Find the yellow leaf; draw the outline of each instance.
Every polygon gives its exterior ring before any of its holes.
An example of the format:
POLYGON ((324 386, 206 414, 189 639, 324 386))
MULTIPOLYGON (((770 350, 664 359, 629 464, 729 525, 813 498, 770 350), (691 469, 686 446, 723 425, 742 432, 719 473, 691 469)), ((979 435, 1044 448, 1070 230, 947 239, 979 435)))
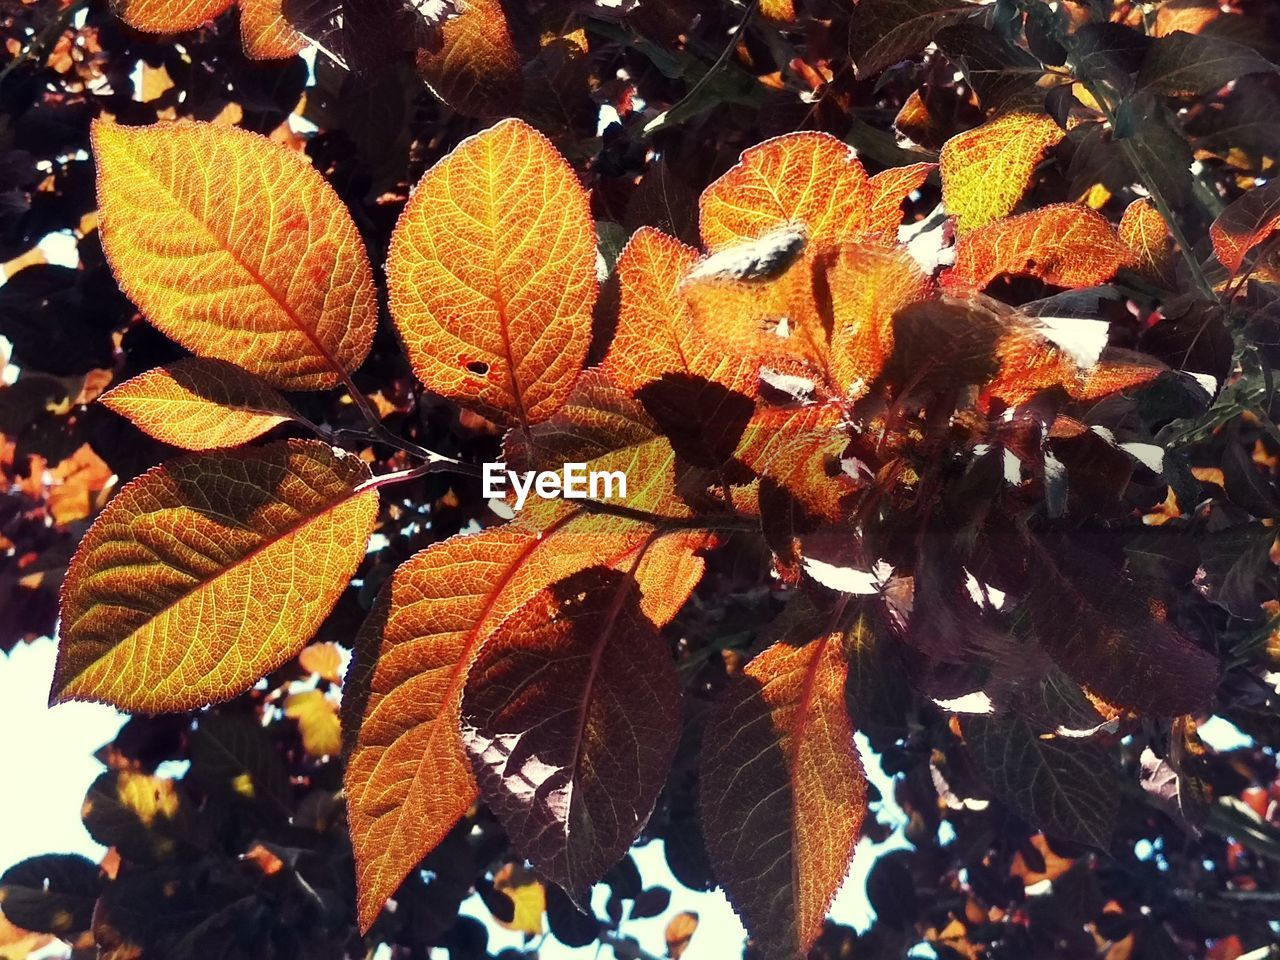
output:
POLYGON ((127 485, 108 505, 83 540, 68 569, 61 602, 61 638, 51 700, 89 699, 137 712, 181 711, 234 696, 294 656, 328 615, 363 556, 378 511, 377 493, 357 489, 370 475, 362 462, 317 441, 291 441, 251 449, 185 456, 153 470, 127 485))
POLYGON ((241 29, 243 46, 247 56, 253 59, 280 59, 293 56, 305 47, 305 40, 292 27, 282 14, 283 0, 239 0, 241 15, 241 29))
POLYGON ((498 921, 503 927, 532 936, 540 936, 543 931, 543 918, 546 908, 546 897, 544 888, 531 871, 521 865, 508 863, 495 874, 493 884, 495 889, 509 897, 514 905, 514 916, 510 922, 498 921))
POLYGON ((595 237, 586 195, 570 167, 546 138, 522 121, 509 120, 467 140, 424 176, 403 212, 393 235, 387 267, 391 312, 418 377, 430 389, 503 424, 527 426, 547 419, 564 403, 581 368, 589 344, 593 307, 597 294, 595 237))
POLYGON ((320 757, 339 754, 341 747, 341 728, 336 705, 319 690, 310 690, 288 696, 284 705, 285 716, 297 720, 302 737, 304 748, 311 756, 320 757))
POLYGON ((100 400, 105 406, 130 420, 147 434, 169 444, 193 451, 239 446, 296 417, 288 402, 266 383, 232 364, 204 358, 189 358, 143 373, 108 392, 100 400))
POLYGON ((93 124, 92 139, 97 166, 103 247, 119 284, 151 323, 196 354, 230 361, 286 390, 320 389, 334 386, 365 360, 376 324, 377 308, 371 270, 355 225, 335 193, 303 155, 243 130, 192 122, 129 129, 101 119, 93 124))
POLYGON ((1065 132, 1050 116, 1011 112, 953 137, 942 148, 940 162, 944 207, 955 218, 958 231, 971 230, 1008 215, 1016 206, 1027 189, 1036 166, 1048 150, 1063 138, 1065 132))
POLYGON ((340 683, 343 657, 337 645, 330 642, 310 644, 299 654, 299 662, 303 669, 331 683, 340 683))

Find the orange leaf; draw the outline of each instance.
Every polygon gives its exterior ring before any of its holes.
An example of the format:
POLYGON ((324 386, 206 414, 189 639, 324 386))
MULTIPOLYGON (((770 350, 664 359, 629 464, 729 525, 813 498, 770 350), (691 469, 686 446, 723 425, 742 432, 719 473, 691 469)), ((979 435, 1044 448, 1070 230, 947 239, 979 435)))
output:
POLYGON ((957 244, 955 265, 942 274, 941 283, 948 288, 981 288, 1002 275, 1025 275, 1035 277, 1047 283, 1070 288, 1090 286, 1104 281, 1130 260, 1131 255, 1112 226, 1099 214, 1079 204, 1055 204, 1015 217, 994 222, 964 235, 957 244))
POLYGON ((602 366, 620 387, 636 392, 669 373, 697 377, 735 389, 754 390, 755 371, 739 357, 729 354, 695 330, 689 308, 681 292, 681 284, 698 259, 697 251, 651 227, 643 227, 634 234, 620 255, 615 268, 620 288, 619 316, 616 332, 602 366))
POLYGON ((467 140, 425 175, 405 208, 393 235, 387 267, 391 312, 418 377, 429 388, 506 425, 526 426, 548 419, 564 403, 581 368, 589 344, 593 306, 597 294, 594 232, 586 196, 571 169, 544 137, 522 121, 509 120, 467 140))
POLYGON ((749 664, 745 672, 732 676, 706 722, 700 780, 703 829, 715 874, 765 957, 790 958, 804 955, 820 933, 827 910, 848 868, 866 810, 866 786, 845 704, 846 638, 843 632, 825 632, 815 611, 784 613, 785 622, 774 631, 775 642, 749 664))
POLYGON ((1249 190, 1227 207, 1211 225, 1211 236, 1215 253, 1220 261, 1233 276, 1238 272, 1249 250, 1267 238, 1280 224, 1280 181, 1272 181, 1265 186, 1249 190))
POLYGON ((686 911, 678 914, 671 919, 667 925, 665 932, 665 939, 667 947, 667 956, 673 960, 680 960, 697 929, 699 921, 699 915, 694 912, 686 911))
POLYGON ((816 519, 837 520, 841 514, 842 500, 852 489, 852 479, 841 473, 837 461, 850 442, 844 423, 844 409, 841 403, 815 403, 797 406, 759 408, 745 428, 735 456, 758 475, 773 481, 794 495, 816 519))
POLYGON ((920 188, 938 165, 933 163, 917 163, 888 169, 872 177, 869 184, 870 198, 865 215, 865 231, 870 234, 881 234, 895 240, 903 218, 902 204, 912 193, 920 188))
POLYGON ((306 42, 284 17, 282 12, 283 0, 240 0, 242 42, 246 55, 253 59, 281 59, 294 56, 306 47, 306 42))
POLYGON ((111 501, 85 537, 68 569, 61 604, 61 637, 51 701, 84 699, 110 703, 126 711, 149 712, 184 710, 233 696, 296 655, 334 606, 362 557, 377 514, 377 494, 357 488, 370 475, 362 462, 317 441, 289 441, 259 448, 186 456, 152 470, 129 484, 111 501))
POLYGON ((337 645, 331 642, 310 644, 299 653, 299 663, 304 671, 315 674, 325 681, 336 684, 341 684, 342 655, 337 645))
POLYGON ((760 11, 761 16, 767 19, 782 23, 789 22, 795 19, 796 13, 793 0, 761 0, 760 11))
POLYGON ((1161 278, 1169 270, 1172 258, 1174 242, 1168 226, 1152 202, 1144 197, 1132 202, 1125 210, 1119 228, 1119 236, 1133 254, 1136 269, 1153 278, 1161 278))
POLYGON ((821 247, 812 244, 788 270, 770 280, 699 279, 696 270, 682 289, 696 323, 692 334, 708 347, 723 354, 754 359, 750 369, 765 366, 779 371, 821 376, 837 395, 861 397, 878 375, 893 346, 893 315, 905 305, 931 295, 935 286, 904 249, 852 242, 821 247))
MULTIPOLYGON (((583 463, 587 471, 618 472, 626 479, 625 505, 660 516, 687 518, 691 514, 677 493, 678 474, 675 451, 671 442, 633 396, 610 381, 602 370, 586 370, 564 406, 549 420, 532 428, 526 436, 513 430, 506 439, 505 454, 509 469, 522 471, 543 469, 556 470, 566 463, 583 463)), ((595 499, 604 499, 603 487, 595 499)))
POLYGON ((944 207, 956 219, 957 231, 968 231, 1004 217, 1016 207, 1030 183, 1034 170, 1047 151, 1063 139, 1064 131, 1050 116, 1038 114, 1009 113, 953 137, 941 148, 940 161, 944 207))
POLYGON ((216 18, 230 8, 235 0, 115 0, 112 5, 113 12, 134 29, 149 33, 174 33, 195 29, 216 18))
POLYGON ((284 389, 320 389, 334 386, 367 356, 376 323, 377 306, 371 270, 355 225, 335 193, 303 155, 240 129, 190 122, 128 129, 100 118, 92 128, 104 249, 120 286, 154 325, 196 354, 230 361, 284 389))
POLYGON ((667 644, 641 610, 633 578, 597 565, 550 585, 505 620, 481 650, 468 675, 461 707, 463 738, 486 804, 500 820, 518 854, 536 863, 540 873, 561 886, 580 907, 588 901, 590 888, 628 851, 649 818, 668 773, 679 737, 681 684, 667 644))
POLYGON ((90 516, 105 500, 107 491, 112 484, 114 473, 89 444, 84 443, 52 471, 54 485, 48 495, 48 510, 57 524, 67 524, 90 516))
MULTIPOLYGON (((467 671, 478 650, 502 620, 551 583, 597 562, 630 567, 647 535, 643 525, 570 512, 543 531, 514 524, 440 542, 415 555, 397 570, 360 632, 344 698, 345 724, 354 741, 345 778, 357 878, 361 929, 367 929, 409 870, 437 845, 475 800, 476 787, 458 736, 458 709, 467 671)), ((701 564, 690 567, 653 546, 639 572, 645 611, 658 623, 669 621, 701 575, 701 564)))
POLYGON ((807 132, 784 135, 744 150, 739 163, 705 189, 700 200, 700 228, 704 245, 713 252, 739 243, 755 240, 786 224, 804 224, 810 243, 861 238, 867 231, 866 214, 872 199, 869 179, 852 148, 827 133, 807 132))
POLYGON ((203 358, 187 358, 142 374, 107 392, 100 400, 105 406, 128 419, 151 437, 188 450, 208 450, 242 445, 297 416, 284 398, 266 383, 228 362, 203 358))
POLYGON ((441 26, 441 41, 438 49, 419 51, 417 67, 428 84, 439 97, 459 112, 469 116, 490 117, 508 115, 520 101, 521 62, 513 44, 505 14, 499 0, 467 0, 459 16, 446 19, 441 26))
POLYGON ((997 398, 1007 405, 1016 406, 1027 402, 1038 392, 1056 386, 1061 386, 1072 399, 1089 401, 1150 382, 1165 369, 1161 366, 1149 363, 1127 363, 1104 360, 1084 369, 1064 350, 1033 329, 1016 326, 1005 333, 997 343, 995 353, 1000 365, 999 371, 994 379, 983 387, 984 396, 997 398))

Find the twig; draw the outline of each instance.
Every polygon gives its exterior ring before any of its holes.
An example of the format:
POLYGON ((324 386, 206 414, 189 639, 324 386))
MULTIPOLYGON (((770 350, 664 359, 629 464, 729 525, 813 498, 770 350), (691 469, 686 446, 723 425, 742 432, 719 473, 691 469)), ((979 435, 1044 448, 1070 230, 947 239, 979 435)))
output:
POLYGON ((77 13, 88 7, 89 0, 75 0, 57 14, 33 40, 24 50, 0 71, 0 84, 4 81, 10 73, 29 59, 40 59, 46 51, 50 43, 60 36, 77 13))

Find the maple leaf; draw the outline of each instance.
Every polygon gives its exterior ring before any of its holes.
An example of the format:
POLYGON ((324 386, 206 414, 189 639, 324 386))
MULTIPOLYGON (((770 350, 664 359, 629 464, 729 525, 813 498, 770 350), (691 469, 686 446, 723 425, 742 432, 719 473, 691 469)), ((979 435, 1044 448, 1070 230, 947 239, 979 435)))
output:
POLYGON ((484 800, 502 823, 517 852, 538 865, 539 872, 561 886, 580 907, 588 902, 589 889, 626 853, 649 818, 673 759, 680 728, 680 681, 668 649, 651 620, 642 613, 633 579, 604 567, 592 567, 545 588, 505 620, 481 650, 468 675, 461 708, 463 737, 484 800))
POLYGON ((1048 115, 1013 112, 998 117, 949 139, 942 148, 940 162, 944 208, 956 218, 957 231, 968 231, 1004 217, 1014 209, 1030 184, 1034 170, 1047 151, 1065 136, 1063 129, 1048 115))
POLYGON ((287 401, 269 385, 233 364, 205 358, 188 358, 144 373, 110 390, 99 399, 104 406, 125 417, 153 438, 189 450, 206 450, 239 446, 260 436, 278 425, 299 418, 287 401))
POLYGON ((377 493, 358 489, 370 475, 362 462, 317 441, 290 441, 252 449, 189 455, 152 470, 126 486, 108 505, 85 537, 70 564, 62 594, 60 643, 50 702, 78 699, 110 703, 124 710, 147 712, 183 710, 232 697, 295 655, 329 613, 362 558, 377 514, 377 493))
POLYGON ((445 18, 438 28, 441 38, 437 48, 425 48, 419 51, 417 62, 419 72, 437 95, 456 110, 469 116, 490 117, 509 115, 513 103, 519 103, 522 78, 520 59, 515 49, 504 11, 499 0, 466 0, 455 16, 445 18))
POLYGON ((956 244, 955 265, 942 274, 940 281, 948 289, 981 288, 1002 275, 1024 275, 1038 278, 1046 283, 1067 287, 1086 287, 1102 282, 1131 260, 1132 255, 1113 228, 1101 215, 1080 204, 1054 204, 1014 217, 993 222, 963 235, 956 244))
POLYGON ((92 128, 103 246, 119 285, 151 323, 194 353, 232 362, 282 388, 295 390, 331 388, 361 364, 368 352, 376 324, 377 306, 371 269, 355 225, 330 186, 302 155, 252 133, 193 121, 130 129, 99 119, 92 128))
MULTIPOLYGON (((511 525, 442 541, 416 555, 398 568, 361 630, 343 701, 344 729, 351 742, 345 780, 357 877, 360 927, 366 930, 411 868, 435 847, 476 799, 476 786, 458 734, 459 705, 467 672, 478 651, 501 622, 551 583, 598 563, 631 567, 648 535, 644 525, 561 510, 560 519, 542 527, 511 525)), ((678 544, 659 550, 667 537, 648 550, 637 573, 645 612, 658 623, 668 622, 701 576, 701 569, 678 544)))
POLYGON ((706 188, 699 201, 701 237, 710 252, 760 238, 781 227, 803 225, 809 244, 866 239, 884 233, 890 243, 895 242, 902 200, 926 178, 930 169, 919 164, 876 181, 869 178, 852 148, 827 133, 805 132, 784 135, 753 146, 742 153, 739 163, 706 188))
POLYGON ((583 364, 590 340, 592 311, 597 292, 594 233, 586 196, 572 170, 546 138, 522 121, 507 120, 463 142, 424 176, 396 224, 387 264, 390 309, 417 376, 430 389, 505 425, 527 426, 548 419, 565 401, 583 364))
POLYGON ((866 785, 845 706, 846 656, 844 632, 823 629, 820 615, 810 608, 785 613, 767 649, 752 660, 744 672, 731 677, 706 722, 700 773, 702 825, 714 870, 763 955, 780 958, 803 956, 817 937, 834 894, 845 877, 866 809, 866 785))
POLYGON ((1280 225, 1280 182, 1273 181, 1263 186, 1247 191, 1229 205, 1212 223, 1210 233, 1214 250, 1218 259, 1233 276, 1239 271, 1248 252, 1265 239, 1280 225))

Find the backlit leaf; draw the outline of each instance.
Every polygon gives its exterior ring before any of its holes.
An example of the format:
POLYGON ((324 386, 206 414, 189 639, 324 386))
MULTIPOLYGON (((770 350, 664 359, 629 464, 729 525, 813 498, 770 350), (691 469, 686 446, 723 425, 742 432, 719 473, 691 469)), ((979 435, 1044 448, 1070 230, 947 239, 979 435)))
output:
POLYGON ((602 366, 620 387, 636 391, 670 373, 702 378, 735 389, 754 389, 755 370, 742 360, 719 348, 696 330, 680 286, 698 259, 697 251, 651 227, 643 227, 634 234, 620 255, 615 269, 620 284, 619 323, 602 366))
POLYGON ((1065 287, 1086 287, 1105 281, 1130 259, 1131 255, 1112 226, 1096 212, 1077 204, 1054 204, 1008 219, 996 221, 962 236, 956 246, 955 265, 942 274, 941 283, 948 288, 981 288, 1002 275, 1023 275, 1037 278, 1047 283, 1065 287))
POLYGON ((1119 805, 1119 787, 1112 760, 1100 746, 1087 740, 1061 737, 1041 738, 1025 720, 1015 716, 967 716, 963 724, 965 743, 993 790, 1016 812, 1032 824, 1057 837, 1079 841, 1107 850, 1119 805))
POLYGON ((1279 68, 1249 46, 1209 34, 1177 31, 1153 39, 1137 79, 1138 86, 1160 94, 1173 95, 1193 95, 1211 93, 1248 74, 1278 72, 1279 68))
POLYGON ((230 8, 235 0, 113 0, 112 9, 127 24, 137 30, 150 33, 173 33, 195 29, 214 19, 230 8))
POLYGON ((700 227, 703 244, 711 251, 757 239, 785 225, 803 224, 810 243, 859 238, 867 233, 866 212, 871 202, 870 180, 852 148, 827 133, 806 132, 785 135, 751 147, 742 153, 739 163, 705 189, 700 200, 700 227))
POLYGON ((376 324, 377 308, 371 270, 355 225, 332 189, 302 154, 240 129, 193 122, 130 129, 99 119, 92 130, 103 245, 120 286, 153 324, 194 353, 232 362, 286 390, 331 388, 365 359, 376 324))
POLYGON ((141 862, 153 862, 171 859, 191 843, 194 811, 174 780, 133 770, 123 769, 104 772, 92 784, 86 794, 81 811, 81 817, 89 834, 100 844, 116 848, 123 858, 141 862))
POLYGON ((526 426, 549 418, 566 400, 588 350, 596 287, 594 231, 585 195, 570 167, 543 136, 521 121, 509 120, 467 140, 424 176, 396 225, 387 266, 391 312, 418 377, 429 388, 506 425, 526 426))
POLYGON ((305 46, 305 40, 289 23, 282 14, 282 0, 239 0, 243 46, 247 56, 254 59, 278 59, 290 57, 300 52, 305 46))
POLYGON ((287 697, 284 703, 284 714, 297 722, 306 752, 315 758, 338 754, 341 747, 341 729, 336 704, 320 690, 307 690, 287 697))
MULTIPOLYGON (((612 383, 604 372, 590 369, 584 373, 563 407, 550 419, 532 428, 526 436, 514 431, 507 438, 505 452, 509 470, 559 470, 562 464, 582 463, 588 472, 617 472, 626 478, 626 506, 661 516, 686 517, 691 513, 677 495, 678 476, 675 449, 634 396, 612 383)), ((606 489, 601 486, 595 499, 606 499, 606 489)))
POLYGON ((108 505, 83 540, 69 567, 62 597, 60 645, 51 701, 86 699, 112 703, 124 710, 146 712, 184 710, 239 694, 265 673, 293 658, 327 616, 363 556, 377 514, 377 493, 356 489, 370 474, 363 463, 320 442, 290 441, 259 448, 187 456, 158 467, 127 485, 108 505))
POLYGON ((1248 252, 1265 239, 1280 225, 1280 181, 1274 180, 1264 186, 1247 191, 1224 210, 1211 226, 1211 236, 1215 253, 1222 264, 1233 274, 1238 272, 1248 252))
POLYGON ((418 56, 418 68, 425 80, 441 99, 460 112, 470 116, 490 117, 507 115, 520 101, 521 63, 513 44, 505 13, 499 0, 468 0, 460 9, 460 15, 445 20, 440 28, 441 38, 438 48, 422 49, 418 56))
POLYGON ((1131 203, 1126 209, 1119 226, 1119 236, 1133 254, 1135 268, 1150 277, 1157 279, 1164 277, 1169 269, 1173 254, 1173 240, 1167 224, 1152 202, 1145 198, 1139 198, 1131 203))
POLYGON ((821 617, 807 611, 790 617, 771 646, 751 661, 745 672, 734 675, 716 703, 706 725, 700 778, 703 828, 715 873, 764 956, 783 958, 803 956, 818 935, 832 898, 845 876, 866 810, 866 785, 845 706, 846 659, 844 634, 821 625, 821 617))
POLYGON ((142 374, 105 393, 100 400, 105 406, 128 419, 151 437, 190 450, 205 450, 242 445, 297 416, 284 398, 265 382, 231 363, 203 358, 187 358, 142 374))
POLYGON ((773 481, 796 497, 813 517, 834 520, 840 517, 843 498, 853 489, 852 479, 840 471, 839 458, 850 442, 845 426, 843 405, 838 403, 814 403, 805 405, 781 407, 761 407, 747 424, 735 455, 756 474, 773 481))
POLYGON ((1159 364, 1144 362, 1121 362, 1107 359, 1082 367, 1076 358, 1033 328, 1017 325, 1006 331, 999 339, 994 352, 1001 367, 995 377, 983 387, 984 396, 995 398, 1010 406, 1020 405, 1042 390, 1059 385, 1072 399, 1088 401, 1148 383, 1165 369, 1159 364))
MULTIPOLYGON (((415 555, 397 570, 361 631, 344 695, 344 722, 353 743, 346 773, 350 824, 356 860, 360 923, 366 929, 411 868, 443 838, 476 798, 476 787, 458 735, 459 702, 470 662, 500 622, 548 585, 596 563, 631 567, 648 534, 641 524, 571 513, 544 531, 512 525, 443 541, 415 555)), ((701 575, 701 568, 659 550, 660 541, 646 554, 638 575, 645 597, 641 606, 658 623, 669 621, 701 575)))
POLYGON ((549 586, 505 620, 481 650, 468 675, 461 709, 463 737, 485 801, 502 823, 516 850, 580 904, 587 904, 590 888, 626 853, 648 820, 672 762, 680 728, 680 681, 666 643, 640 608, 637 586, 628 575, 595 566, 549 586))
POLYGON ((985 225, 1012 212, 1029 186, 1034 170, 1047 151, 1061 140, 1066 133, 1047 115, 1014 112, 1003 115, 948 139, 940 154, 940 169, 945 210, 956 218, 957 230, 966 231, 985 225))
POLYGON ((684 911, 674 916, 667 924, 665 932, 665 940, 667 948, 667 956, 672 960, 680 960, 688 946, 697 929, 699 921, 699 914, 688 911, 684 911))
POLYGON ((902 207, 905 200, 923 185, 938 165, 933 163, 916 163, 887 169, 870 178, 870 200, 865 216, 865 228, 868 234, 879 234, 891 239, 895 238, 903 217, 902 207))

